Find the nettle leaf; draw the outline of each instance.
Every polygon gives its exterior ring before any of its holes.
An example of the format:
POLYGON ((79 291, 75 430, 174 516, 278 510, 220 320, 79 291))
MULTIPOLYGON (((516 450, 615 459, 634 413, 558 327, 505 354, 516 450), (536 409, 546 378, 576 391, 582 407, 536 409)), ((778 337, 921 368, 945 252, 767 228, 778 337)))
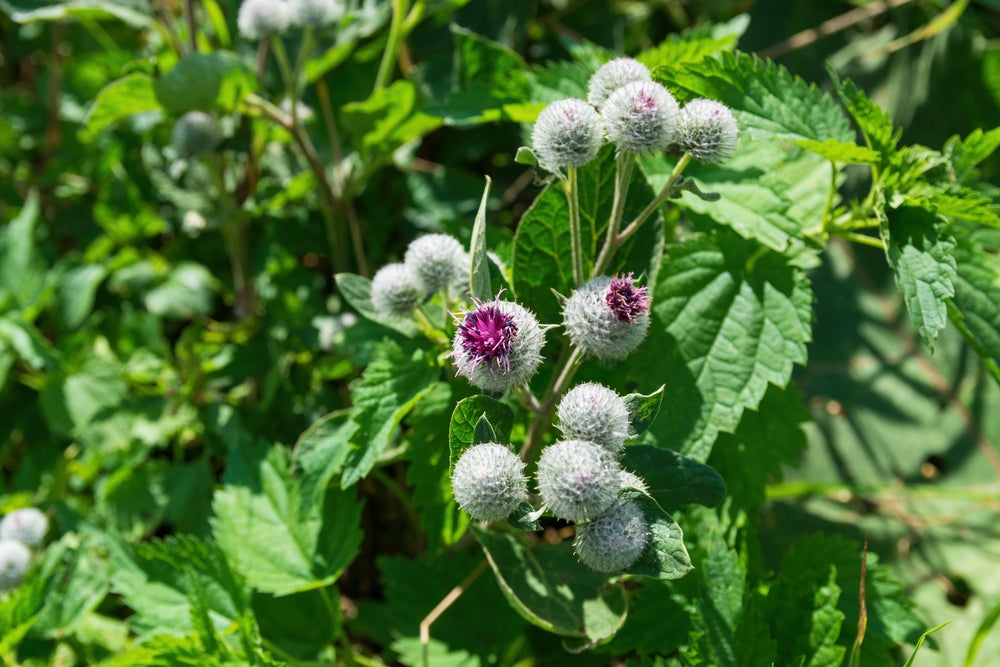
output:
POLYGON ((483 395, 475 395, 463 399, 456 405, 452 413, 449 429, 450 464, 449 471, 453 470, 455 464, 465 450, 475 444, 492 440, 483 440, 491 434, 497 439, 491 441, 502 444, 509 444, 514 421, 514 412, 510 407, 493 398, 483 395))
POLYGON ((469 250, 470 266, 469 283, 471 297, 489 301, 494 296, 490 277, 489 262, 486 244, 486 212, 491 183, 491 179, 487 176, 482 198, 475 218, 469 250))
POLYGON ((117 121, 137 113, 159 110, 163 108, 155 92, 153 79, 147 74, 134 72, 104 86, 98 93, 83 122, 80 134, 85 141, 91 141, 104 129, 117 121))
POLYGON ((857 124, 868 145, 882 156, 883 160, 888 160, 895 149, 902 135, 902 128, 894 128, 887 112, 874 103, 866 94, 855 86, 849 79, 841 82, 832 68, 828 67, 828 72, 834 84, 835 90, 846 108, 857 124))
POLYGON ((341 117, 345 127, 351 135, 362 156, 378 156, 388 160, 392 152, 407 142, 424 136, 440 126, 442 120, 417 111, 418 96, 415 84, 404 80, 398 80, 388 87, 375 91, 369 99, 345 104, 341 110, 341 117))
POLYGON ((246 96, 257 90, 258 82, 253 70, 235 52, 218 51, 211 53, 191 53, 185 56, 168 72, 152 84, 158 101, 167 110, 182 113, 195 110, 209 111, 218 110, 228 112, 235 111, 246 96))
POLYGON ((257 444, 243 444, 231 448, 222 487, 215 493, 213 501, 213 532, 220 547, 251 586, 263 592, 283 595, 325 586, 335 581, 359 551, 362 535, 359 527, 361 506, 353 491, 329 490, 321 504, 303 495, 301 482, 291 477, 287 452, 283 447, 257 444))
POLYGON ((67 636, 78 630, 85 617, 92 613, 106 597, 110 589, 111 568, 92 536, 68 534, 46 549, 42 570, 50 590, 59 593, 47 596, 34 631, 48 638, 57 638, 67 636))
POLYGON ((347 272, 334 275, 339 292, 350 305, 362 316, 372 321, 392 329, 408 337, 412 337, 417 333, 418 328, 412 319, 395 318, 384 315, 375 309, 371 301, 371 279, 347 272))
POLYGON ((948 323, 946 301, 954 295, 954 280, 956 276, 956 261, 950 254, 955 244, 952 239, 939 233, 940 220, 926 209, 910 206, 902 206, 895 209, 887 209, 880 230, 886 249, 887 259, 911 317, 925 343, 932 347, 938 333, 948 323))
MULTIPOLYGON (((561 322, 561 305, 552 291, 567 296, 574 290, 569 222, 569 210, 563 185, 557 182, 547 186, 539 195, 520 221, 515 238, 512 265, 514 291, 520 301, 529 304, 543 322, 561 322)), ((581 245, 583 252, 584 273, 588 275, 603 243, 612 206, 615 175, 615 148, 608 144, 591 163, 578 170, 578 186, 580 203, 581 245)), ((657 224, 647 223, 618 251, 616 264, 608 268, 608 275, 629 270, 637 276, 655 274, 653 264, 658 263, 662 247, 662 235, 657 224)), ((623 216, 626 221, 635 218, 655 195, 639 173, 634 170, 623 216)))
POLYGON ((647 431, 657 416, 662 402, 664 386, 662 386, 650 395, 631 393, 622 397, 629 414, 629 429, 628 436, 629 440, 637 438, 647 431))
POLYGON ((963 140, 956 136, 949 138, 944 147, 944 152, 948 157, 957 180, 962 183, 975 178, 975 167, 1000 147, 1000 127, 984 133, 982 129, 976 128, 963 140))
POLYGON ((633 359, 637 382, 652 384, 666 383, 661 416, 650 429, 657 442, 701 462, 707 459, 718 432, 732 432, 737 426, 745 409, 756 409, 770 384, 784 386, 789 382, 794 364, 806 362, 806 344, 811 340, 812 296, 805 272, 791 265, 788 259, 729 231, 710 236, 698 237, 668 249, 653 296, 651 333, 633 359))
POLYGON ((48 583, 35 569, 28 572, 20 585, 0 600, 0 654, 7 655, 13 652, 39 619, 39 612, 47 598, 48 583))
POLYGON ((735 49, 740 36, 744 33, 749 23, 749 17, 742 17, 742 20, 732 22, 728 25, 704 26, 686 30, 679 35, 671 35, 664 42, 641 53, 635 58, 645 65, 659 77, 659 68, 680 68, 700 62, 718 53, 735 49))
POLYGON ((726 492, 726 484, 716 471, 703 463, 691 460, 673 451, 650 445, 630 445, 623 450, 620 460, 624 469, 637 472, 646 483, 650 495, 664 511, 671 512, 690 504, 697 504, 712 507, 720 504, 726 492))
POLYGON ((649 541, 639 560, 625 571, 626 573, 664 580, 677 579, 682 577, 694 568, 684 542, 682 529, 674 520, 655 503, 646 498, 638 498, 634 501, 642 508, 649 530, 649 541))
POLYGON ((948 310, 949 317, 980 357, 986 367, 996 379, 1000 382, 1000 257, 986 251, 973 237, 961 237, 953 250, 953 255, 958 264, 954 281, 955 294, 948 310))
POLYGON ((856 143, 828 139, 821 141, 813 139, 803 139, 793 142, 797 145, 834 162, 850 164, 871 164, 878 163, 881 157, 879 153, 870 148, 857 145, 856 143))
POLYGON ((555 545, 542 543, 530 544, 523 535, 471 526, 483 549, 508 601, 525 619, 546 630, 566 637, 585 640, 582 644, 574 644, 575 649, 582 650, 614 635, 626 620, 627 604, 623 587, 609 583, 606 575, 589 570, 577 560, 568 541, 555 545))

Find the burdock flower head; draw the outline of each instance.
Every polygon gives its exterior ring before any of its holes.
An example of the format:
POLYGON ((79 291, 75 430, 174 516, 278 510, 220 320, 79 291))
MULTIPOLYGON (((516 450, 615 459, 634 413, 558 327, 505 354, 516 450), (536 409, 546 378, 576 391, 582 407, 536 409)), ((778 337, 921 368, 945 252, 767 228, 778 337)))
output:
POLYGON ((645 337, 649 324, 650 299, 647 287, 635 285, 633 277, 630 273, 613 278, 601 276, 592 279, 573 292, 565 304, 563 312, 565 329, 573 344, 580 348, 585 354, 611 360, 620 360, 636 349, 645 337))
POLYGON ((703 163, 718 163, 727 160, 735 151, 738 139, 738 130, 737 121, 728 107, 717 101, 706 99, 694 99, 686 104, 681 113, 677 142, 681 148, 703 163))
POLYGON ((601 115, 604 121, 607 138, 622 152, 646 154, 664 150, 675 138, 680 118, 679 105, 669 91, 660 84, 652 81, 634 81, 614 91, 601 107, 601 115))
POLYGON ((591 77, 588 83, 588 102, 599 109, 612 93, 629 83, 637 81, 651 81, 652 79, 649 69, 644 65, 636 60, 624 57, 611 60, 600 67, 591 77))
POLYGON ((564 99, 548 105, 539 115, 533 130, 532 139, 535 152, 541 165, 551 171, 556 171, 564 167, 580 167, 591 161, 598 153, 603 143, 603 130, 601 118, 595 109, 585 101, 577 99, 564 99))
POLYGON ((472 385, 493 393, 499 393, 526 384, 535 373, 541 360, 541 350, 544 344, 544 335, 535 316, 528 310, 513 302, 502 300, 498 297, 492 302, 475 301, 476 308, 456 317, 458 328, 455 334, 452 353, 458 374, 465 376, 472 385))

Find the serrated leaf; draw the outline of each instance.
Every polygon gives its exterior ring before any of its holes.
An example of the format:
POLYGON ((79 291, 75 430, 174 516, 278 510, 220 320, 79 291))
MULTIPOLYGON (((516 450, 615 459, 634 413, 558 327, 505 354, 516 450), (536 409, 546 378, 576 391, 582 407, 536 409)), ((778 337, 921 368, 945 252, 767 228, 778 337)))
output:
POLYGON ((831 161, 849 164, 873 164, 878 162, 881 157, 879 153, 870 148, 860 146, 855 143, 828 139, 821 141, 813 139, 801 139, 793 143, 831 161))
POLYGON ((972 238, 960 238, 952 253, 957 263, 957 271, 954 281, 955 295, 948 312, 950 318, 980 357, 995 379, 1000 383, 1000 258, 988 252, 972 238))
POLYGON ((667 512, 673 512, 689 504, 697 504, 713 507, 721 503, 726 491, 726 484, 716 471, 704 464, 687 458, 673 451, 650 445, 629 445, 622 451, 620 461, 624 469, 636 472, 646 483, 651 497, 667 512))
MULTIPOLYGON (((512 264, 513 288, 518 300, 531 306, 543 323, 561 322, 561 305, 552 291, 568 296, 575 287, 572 268, 569 211, 562 183, 553 183, 544 189, 521 219, 515 238, 512 264)), ((592 162, 578 170, 578 187, 580 203, 581 244, 584 272, 588 276, 603 243, 613 199, 615 174, 615 148, 607 144, 592 162)), ((616 262, 606 273, 631 272, 638 276, 654 274, 652 263, 658 260, 663 241, 657 225, 648 222, 618 251, 616 262)), ((639 173, 634 170, 624 210, 624 219, 629 220, 637 216, 655 195, 639 173)))
POLYGON ((217 51, 212 53, 191 53, 185 56, 168 72, 153 83, 156 98, 165 109, 179 113, 196 110, 207 111, 218 110, 228 112, 235 111, 246 96, 257 89, 258 82, 253 72, 237 54, 225 51, 217 51))
POLYGON ((294 448, 293 460, 296 468, 302 471, 303 496, 317 502, 331 479, 342 471, 351 452, 360 427, 358 423, 349 419, 350 410, 340 410, 323 416, 301 434, 294 448))
POLYGON ((472 297, 484 300, 489 300, 493 298, 486 242, 486 211, 491 184, 490 176, 486 176, 486 183, 478 210, 475 218, 470 245, 469 255, 471 264, 469 277, 470 293, 472 297))
POLYGON ((322 505, 302 496, 302 485, 290 475, 287 454, 283 447, 257 444, 244 444, 231 449, 223 479, 224 485, 216 492, 212 503, 215 516, 212 522, 213 531, 219 546, 250 585, 261 591, 281 595, 322 587, 334 582, 358 553, 362 535, 359 527, 361 507, 353 491, 329 490, 322 505))
POLYGON ((73 634, 86 615, 94 611, 106 597, 110 588, 111 569, 106 559, 102 558, 101 550, 89 536, 80 537, 73 535, 68 535, 59 542, 48 547, 43 568, 52 590, 58 591, 58 595, 47 596, 44 606, 39 613, 35 631, 49 638, 57 638, 73 634))
POLYGON ((700 62, 720 52, 733 50, 747 23, 741 29, 738 25, 736 30, 720 35, 705 27, 688 30, 679 35, 672 35, 658 45, 642 52, 635 58, 645 65, 658 77, 660 68, 680 68, 700 62))
POLYGON ((417 91, 414 84, 405 80, 397 80, 388 87, 377 90, 367 100, 345 104, 341 111, 341 119, 365 160, 373 160, 375 156, 383 160, 390 158, 392 152, 404 144, 427 134, 440 126, 441 120, 417 111, 417 91))
POLYGON ((963 140, 956 135, 950 138, 945 144, 944 152, 948 157, 958 181, 964 182, 974 176, 974 170, 977 165, 991 155, 1000 145, 1000 126, 984 133, 981 128, 976 128, 963 140))
POLYGON ((925 343, 932 347, 938 333, 948 323, 946 300, 954 295, 954 282, 956 275, 956 261, 951 255, 954 241, 938 232, 939 219, 925 209, 911 206, 902 206, 896 209, 887 209, 881 230, 888 261, 912 319, 925 343))
POLYGON ((0 599, 0 654, 8 655, 15 650, 37 621, 39 612, 46 598, 47 582, 34 570, 26 574, 25 578, 18 587, 0 599))
POLYGON ((638 503, 642 509, 649 531, 649 540, 645 549, 637 562, 625 570, 626 573, 664 580, 679 579, 693 569, 690 557, 684 543, 682 530, 678 524, 655 503, 646 498, 639 498, 633 501, 638 503))
POLYGON ((664 386, 661 385, 659 389, 648 395, 636 393, 631 393, 621 398, 628 409, 629 419, 628 440, 635 439, 647 431, 657 416, 662 402, 664 386))
POLYGON ((99 91, 85 118, 80 132, 84 141, 91 141, 104 129, 115 122, 137 113, 159 110, 163 108, 156 95, 153 79, 146 74, 134 72, 108 84, 99 91))
POLYGON ((717 433, 735 430, 745 409, 755 409, 771 383, 782 387, 790 380, 793 364, 806 361, 806 345, 811 338, 812 296, 805 274, 785 258, 731 232, 721 232, 711 237, 698 237, 670 249, 661 269, 652 302, 652 320, 649 337, 634 356, 634 377, 641 385, 666 383, 661 414, 650 430, 658 443, 699 461, 706 461, 717 433))
POLYGON ((835 90, 846 108, 857 124, 868 145, 882 156, 882 160, 889 160, 897 145, 902 134, 902 129, 894 128, 887 112, 874 103, 866 94, 855 86, 849 79, 841 82, 832 68, 828 67, 828 72, 834 84, 835 90))
POLYGON ((371 280, 355 274, 347 273, 339 273, 334 277, 340 293, 344 298, 359 314, 372 321, 392 329, 408 337, 413 337, 418 331, 417 326, 412 319, 394 318, 383 315, 374 308, 371 301, 371 280))
POLYGON ((501 588, 511 605, 528 621, 548 631, 567 637, 586 639, 588 644, 593 645, 613 635, 624 622, 628 609, 622 586, 609 584, 606 575, 590 571, 576 559, 568 542, 552 545, 543 543, 531 544, 522 536, 503 531, 484 529, 473 525, 472 530, 482 546, 501 588))
POLYGON ((493 398, 483 395, 475 395, 463 399, 456 405, 452 413, 449 429, 450 464, 449 471, 453 470, 455 464, 463 452, 474 444, 481 442, 477 439, 477 428, 481 420, 486 419, 499 444, 509 444, 514 421, 514 413, 510 407, 493 398))

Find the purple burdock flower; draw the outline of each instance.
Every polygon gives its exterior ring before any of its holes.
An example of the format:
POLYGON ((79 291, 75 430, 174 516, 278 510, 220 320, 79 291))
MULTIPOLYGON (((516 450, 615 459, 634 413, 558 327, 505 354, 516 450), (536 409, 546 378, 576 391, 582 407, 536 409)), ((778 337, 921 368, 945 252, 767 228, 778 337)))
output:
POLYGON ((453 342, 452 355, 459 375, 466 377, 473 385, 490 392, 501 393, 509 389, 526 384, 536 371, 541 360, 541 349, 544 344, 544 336, 534 315, 518 304, 498 298, 491 302, 475 301, 475 308, 456 318, 458 325, 453 342))
POLYGON ((648 313, 651 300, 646 286, 635 286, 632 272, 625 275, 612 278, 605 297, 606 303, 619 321, 635 324, 639 316, 648 313))

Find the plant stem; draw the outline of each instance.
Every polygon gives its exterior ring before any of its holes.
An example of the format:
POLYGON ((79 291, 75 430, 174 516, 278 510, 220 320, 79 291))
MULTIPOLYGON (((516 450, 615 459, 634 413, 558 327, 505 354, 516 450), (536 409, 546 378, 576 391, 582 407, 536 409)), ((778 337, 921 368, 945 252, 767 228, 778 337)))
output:
POLYGON ((378 72, 374 83, 373 94, 384 88, 389 78, 393 64, 395 60, 402 37, 402 28, 408 9, 408 0, 392 0, 392 13, 386 47, 383 53, 378 72))
POLYGON ((885 247, 881 239, 866 235, 849 231, 843 231, 834 235, 844 238, 846 240, 855 242, 864 245, 877 248, 884 250, 885 247))
POLYGON ((615 242, 619 229, 636 156, 631 153, 622 153, 616 157, 616 167, 615 188, 611 214, 604 244, 591 272, 591 278, 601 275, 610 263, 617 246, 615 242))
POLYGON ((685 153, 674 167, 668 180, 661 192, 657 195, 615 239, 616 246, 619 246, 636 232, 645 221, 658 210, 661 205, 670 197, 672 188, 691 160, 691 154, 685 153))
POLYGON ((197 53, 198 49, 197 44, 197 24, 194 9, 194 4, 193 0, 184 0, 184 12, 187 23, 189 48, 191 53, 197 53))
POLYGON ((419 633, 423 656, 423 667, 429 667, 429 651, 430 627, 465 591, 485 570, 487 566, 487 562, 484 558, 463 581, 449 592, 421 622, 419 628, 419 633))
POLYGON ((581 243, 579 198, 576 167, 570 166, 567 170, 567 178, 565 182, 565 187, 569 211, 569 219, 571 242, 571 249, 574 279, 576 288, 583 284, 584 280, 581 243))
POLYGON ((552 421, 552 415, 557 401, 571 381, 582 360, 583 355, 579 348, 565 344, 558 360, 557 360, 553 378, 528 428, 522 448, 518 456, 524 461, 528 461, 541 441, 542 435, 550 428, 552 421))
POLYGON ((313 43, 313 29, 306 26, 296 59, 295 67, 292 73, 292 79, 290 85, 289 103, 291 104, 291 111, 292 123, 297 126, 299 123, 299 114, 302 72, 304 68, 305 62, 311 54, 313 43))

